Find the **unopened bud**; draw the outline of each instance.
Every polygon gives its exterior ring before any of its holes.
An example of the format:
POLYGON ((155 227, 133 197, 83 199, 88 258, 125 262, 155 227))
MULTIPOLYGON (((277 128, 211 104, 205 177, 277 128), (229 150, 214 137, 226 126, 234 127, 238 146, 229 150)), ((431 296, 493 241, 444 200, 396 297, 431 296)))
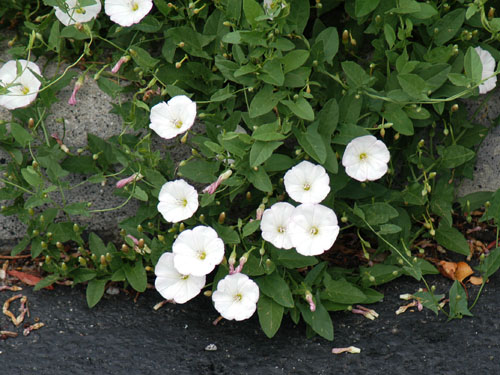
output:
POLYGON ((50 263, 51 261, 51 257, 48 255, 46 255, 45 259, 45 263, 50 263))
POLYGON ((453 112, 456 112, 459 108, 458 104, 454 104, 451 108, 452 113, 453 112))
POLYGON ((139 232, 143 232, 143 228, 142 225, 139 224, 137 227, 137 231, 139 232))
POLYGON ((187 131, 183 136, 180 141, 182 143, 180 144, 185 144, 187 142, 188 136, 189 133, 187 131))
POLYGON ((221 212, 219 216, 218 221, 219 224, 223 224, 225 220, 226 216, 226 213, 225 212, 221 212))
POLYGON ((349 40, 349 32, 348 30, 344 30, 342 34, 342 42, 343 44, 347 44, 349 40))
POLYGON ((34 128, 35 124, 34 120, 33 118, 29 118, 28 122, 28 126, 30 129, 34 128))
POLYGON ((78 257, 79 264, 84 267, 88 264, 87 263, 86 259, 80 256, 81 257, 78 257))
POLYGON ((100 264, 104 266, 108 263, 106 263, 106 259, 105 255, 101 255, 100 258, 100 264))
POLYGON ((62 261, 61 266, 62 271, 67 271, 67 267, 68 268, 66 263, 64 261, 63 263, 62 261))
POLYGON ((56 247, 60 250, 64 249, 63 248, 63 244, 59 241, 56 242, 56 247))
POLYGON ((79 232, 80 228, 79 228, 78 224, 75 223, 73 226, 73 231, 75 232, 79 232))
POLYGON ((129 249, 129 246, 127 244, 123 244, 121 248, 121 251, 125 253, 128 253, 129 249))
POLYGON ((494 17, 495 12, 495 8, 491 7, 490 8, 488 12, 488 20, 490 20, 491 21, 494 17))

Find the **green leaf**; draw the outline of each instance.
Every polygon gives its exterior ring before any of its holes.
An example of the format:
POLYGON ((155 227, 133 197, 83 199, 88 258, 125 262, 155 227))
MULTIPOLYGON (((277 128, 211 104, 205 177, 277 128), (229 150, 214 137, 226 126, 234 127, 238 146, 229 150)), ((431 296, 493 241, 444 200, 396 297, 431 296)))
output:
POLYGON ((434 36, 434 40, 435 44, 439 46, 443 45, 454 37, 457 33, 461 27, 464 21, 466 12, 464 8, 459 8, 450 12, 443 17, 438 20, 434 25, 430 25, 429 29, 429 33, 434 36))
POLYGON ((277 303, 272 299, 263 294, 261 294, 258 301, 257 310, 260 324, 262 329, 268 338, 272 338, 276 333, 280 327, 284 311, 284 307, 277 303))
POLYGON ((389 49, 392 49, 396 40, 396 37, 395 32, 393 28, 390 24, 386 23, 385 25, 384 23, 384 33, 386 41, 389 47, 389 49))
POLYGON ((87 202, 77 202, 79 203, 75 203, 69 204, 64 207, 64 211, 70 215, 75 215, 90 216, 88 209, 87 202))
POLYGON ((475 84, 479 83, 482 79, 482 71, 483 67, 481 61, 477 52, 473 47, 469 47, 465 55, 464 60, 464 65, 465 75, 472 80, 475 84))
POLYGON ((39 187, 43 184, 43 180, 41 176, 34 170, 32 166, 28 166, 25 168, 21 169, 21 173, 23 177, 26 181, 29 184, 34 187, 39 187))
MULTIPOLYGON (((268 60, 264 65, 259 76, 258 75, 259 79, 269 84, 277 86, 282 86, 284 82, 284 74, 281 65, 277 58, 272 60, 268 60)), ((236 71, 235 76, 236 78, 236 71)))
POLYGON ((51 285, 55 282, 59 280, 60 276, 57 274, 52 274, 39 281, 34 287, 34 291, 37 291, 43 288, 45 288, 51 285))
POLYGON ((326 289, 321 293, 321 298, 329 300, 333 302, 347 304, 364 303, 366 296, 360 289, 344 279, 334 280, 328 275, 326 275, 324 280, 324 284, 326 289))
POLYGON ((293 299, 292 294, 288 285, 282 277, 275 271, 269 275, 263 276, 256 279, 255 280, 259 287, 260 291, 269 297, 282 306, 291 308, 294 307, 294 303, 293 299))
POLYGON ((298 117, 308 121, 314 121, 314 112, 312 107, 306 99, 301 96, 299 96, 296 101, 286 100, 281 100, 281 103, 287 107, 298 117))
POLYGON ((355 13, 356 17, 363 17, 369 14, 374 10, 376 9, 380 2, 380 0, 356 0, 355 3, 355 13))
POLYGON ((250 103, 249 112, 250 117, 253 118, 263 115, 269 112, 277 105, 281 98, 287 94, 281 93, 273 93, 273 87, 270 85, 265 85, 255 96, 250 103))
POLYGON ((94 279, 90 281, 89 282, 86 291, 86 295, 87 303, 89 307, 90 308, 94 307, 101 299, 104 293, 105 287, 107 280, 102 280, 94 279))
POLYGON ((257 171, 253 169, 249 170, 247 177, 248 179, 257 189, 267 193, 271 193, 273 189, 272 183, 268 175, 263 167, 259 167, 257 171))
POLYGON ((401 106, 397 104, 393 103, 387 103, 385 106, 385 111, 381 114, 386 118, 387 122, 393 123, 393 128, 398 132, 404 135, 413 135, 414 133, 413 123, 401 106))
POLYGON ((98 259, 103 255, 105 256, 107 252, 106 246, 105 245, 101 238, 93 232, 91 232, 89 238, 89 246, 92 253, 96 255, 98 259))
POLYGON ((302 66, 306 62, 310 55, 309 51, 305 50, 293 50, 284 56, 281 60, 283 66, 283 70, 284 74, 294 70, 302 66))
POLYGON ((283 144, 283 142, 279 141, 270 142, 256 141, 252 146, 250 153, 249 159, 250 167, 255 167, 260 165, 263 163, 272 155, 273 151, 283 144))
POLYGON ((265 164, 265 168, 267 172, 275 172, 287 170, 293 166, 295 165, 295 161, 287 155, 279 154, 274 153, 266 162, 265 164))
POLYGON ((425 80, 415 74, 398 74, 397 79, 403 90, 406 93, 411 97, 418 99, 427 99, 427 85, 425 80))
POLYGON ((320 134, 329 141, 330 141, 333 134, 337 127, 339 120, 339 116, 340 112, 338 102, 333 98, 327 101, 321 110, 318 115, 319 124, 318 129, 318 133, 320 134))
POLYGON ((442 155, 441 166, 445 168, 454 168, 461 165, 475 157, 475 153, 470 149, 460 145, 452 145, 446 148, 445 148, 442 155))
POLYGON ((341 63, 342 69, 346 75, 348 84, 353 89, 355 89, 368 84, 370 80, 369 76, 361 66, 352 61, 345 61, 341 63))
POLYGON ((149 52, 142 48, 136 45, 129 49, 129 52, 132 57, 137 64, 144 69, 150 69, 154 67, 160 60, 157 59, 152 57, 149 53, 149 52))
POLYGON ((275 122, 267 124, 262 125, 256 128, 252 134, 252 138, 259 141, 277 141, 287 138, 279 132, 279 124, 277 120, 275 122))
POLYGON ((339 45, 339 38, 337 29, 334 27, 328 27, 319 34, 316 38, 315 42, 322 41, 323 45, 323 52, 325 57, 325 61, 332 65, 333 60, 338 51, 339 45))
POLYGON ((49 33, 48 45, 49 49, 54 51, 58 53, 61 39, 60 38, 60 31, 59 22, 54 22, 51 28, 50 35, 49 33))
POLYGON ((243 227, 242 234, 243 237, 247 237, 254 233, 260 226, 260 220, 255 220, 250 222, 249 222, 243 227))
POLYGON ((264 15, 264 11, 260 4, 254 0, 243 0, 243 11, 246 19, 249 24, 254 28, 260 23, 254 19, 256 19, 256 18, 264 15))
POLYGON ((305 134, 301 132, 296 128, 292 129, 299 143, 306 153, 314 159, 319 163, 322 164, 325 162, 327 155, 325 145, 323 141, 322 136, 317 132, 318 124, 317 122, 307 127, 305 134))
POLYGON ((436 241, 442 246, 447 249, 467 256, 470 254, 470 249, 468 245, 467 241, 461 233, 455 228, 445 224, 441 223, 436 231, 436 241))
POLYGON ((464 316, 473 316, 473 314, 469 311, 467 301, 467 294, 458 280, 455 280, 449 292, 449 305, 450 309, 449 316, 449 320, 456 318, 461 318, 464 316))
POLYGON ((123 89, 118 83, 113 80, 107 78, 101 77, 97 80, 98 87, 104 92, 110 96, 110 97, 115 98, 123 89))
POLYGON ((387 203, 380 202, 376 202, 371 204, 358 206, 363 210, 366 221, 371 225, 377 225, 382 224, 387 222, 391 219, 398 217, 399 215, 398 211, 393 207, 387 203))
POLYGON ((232 244, 239 244, 240 242, 240 238, 237 232, 233 229, 227 226, 218 224, 219 223, 213 223, 212 225, 214 229, 215 229, 219 236, 224 242, 224 243, 229 245, 232 244))
POLYGON ((480 272, 483 276, 483 283, 500 268, 500 248, 496 248, 492 251, 491 251, 484 261, 479 267, 480 272))
POLYGON ((398 233, 402 231, 402 229, 400 226, 393 224, 384 224, 380 226, 380 229, 378 233, 381 235, 393 234, 398 233))
POLYGON ((11 133, 14 138, 22 147, 26 147, 26 146, 29 142, 33 141, 33 138, 29 132, 20 125, 16 123, 11 123, 10 125, 11 129, 11 133))
POLYGON ((219 164, 201 159, 195 159, 188 162, 184 165, 179 168, 179 173, 184 177, 193 181, 201 183, 212 183, 216 178, 216 174, 219 169, 219 164))
POLYGON ((124 263, 123 267, 125 274, 127 280, 134 289, 139 292, 144 292, 146 288, 147 284, 147 276, 146 271, 143 265, 142 259, 138 259, 133 266, 128 263, 124 263))
POLYGON ((333 324, 330 316, 327 310, 321 303, 317 295, 315 300, 316 310, 313 312, 310 311, 309 307, 302 303, 297 304, 306 323, 310 325, 313 330, 322 337, 326 339, 331 341, 334 337, 334 333, 333 324))
POLYGON ((318 262, 317 258, 312 256, 305 256, 297 253, 295 249, 291 249, 286 251, 281 250, 277 250, 273 251, 273 258, 281 265, 288 268, 300 268, 304 267, 313 266, 317 264, 318 262))

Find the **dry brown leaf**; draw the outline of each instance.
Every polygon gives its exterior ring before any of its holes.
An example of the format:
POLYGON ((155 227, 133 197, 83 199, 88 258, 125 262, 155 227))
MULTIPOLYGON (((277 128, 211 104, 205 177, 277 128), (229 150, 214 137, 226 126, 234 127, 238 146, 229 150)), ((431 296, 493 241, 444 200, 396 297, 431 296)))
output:
POLYGON ((474 285, 480 285, 484 282, 483 281, 482 277, 471 276, 469 279, 469 282, 474 285))
MULTIPOLYGON (((31 274, 24 272, 13 270, 8 270, 7 273, 9 275, 17 278, 24 283, 28 285, 35 286, 41 279, 41 277, 31 274)), ((44 288, 47 289, 52 290, 53 286, 51 285, 44 288)))
POLYGON ((455 279, 461 282, 466 278, 474 273, 470 266, 465 262, 461 261, 456 264, 457 268, 454 274, 455 275, 455 279))
POLYGON ((449 262, 442 260, 440 261, 439 261, 437 265, 439 270, 442 275, 453 280, 455 280, 455 273, 457 269, 457 263, 453 262, 449 262))

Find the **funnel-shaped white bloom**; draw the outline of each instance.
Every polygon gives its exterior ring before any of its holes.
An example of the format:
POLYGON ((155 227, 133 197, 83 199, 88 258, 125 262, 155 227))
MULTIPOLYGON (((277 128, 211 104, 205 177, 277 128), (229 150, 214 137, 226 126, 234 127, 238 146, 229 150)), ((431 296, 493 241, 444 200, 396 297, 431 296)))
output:
POLYGON ((495 72, 495 67, 496 63, 493 57, 489 51, 485 50, 480 47, 476 47, 475 50, 478 54, 482 64, 482 80, 487 79, 483 83, 479 85, 479 90, 480 94, 484 94, 492 90, 496 87, 497 78, 496 75, 492 76, 495 72))
POLYGON ((64 0, 68 8, 67 11, 56 6, 54 6, 56 16, 63 25, 67 26, 72 25, 78 23, 83 23, 88 22, 97 17, 101 9, 101 4, 100 0, 96 0, 95 4, 87 6, 80 6, 80 2, 77 0, 64 0))
POLYGON ((181 304, 184 303, 198 295, 204 286, 207 278, 204 276, 199 277, 190 275, 184 275, 178 272, 174 266, 174 254, 170 253, 163 253, 155 267, 155 276, 156 274, 155 286, 156 290, 167 300, 173 300, 177 303, 181 304))
POLYGON ((256 309, 256 305, 259 298, 259 289, 256 283, 245 274, 237 273, 236 274, 228 275, 217 283, 217 290, 213 293, 212 298, 216 310, 220 313, 222 317, 228 320, 235 320, 239 321, 250 318, 254 313, 256 309))
POLYGON ((180 179, 181 180, 170 181, 164 184, 161 189, 159 195, 159 201, 157 208, 167 222, 176 223, 189 218, 195 213, 199 206, 198 199, 198 194, 196 190, 184 180, 180 179))
POLYGON ((372 135, 366 135, 354 139, 347 145, 342 159, 342 163, 345 168, 347 175, 361 182, 367 181, 373 181, 379 179, 387 172, 388 168, 387 164, 390 159, 390 154, 385 144, 372 135))
POLYGON ((7 88, 8 92, 4 95, 0 95, 0 105, 10 110, 27 106, 36 99, 37 94, 40 87, 41 83, 30 70, 41 76, 41 72, 39 68, 35 63, 24 60, 20 60, 16 61, 12 60, 4 64, 0 70, 0 86, 7 88), (18 71, 18 64, 19 62, 20 71, 18 71))
POLYGON ((217 232, 210 227, 204 226, 198 226, 190 230, 185 230, 181 232, 173 244, 172 250, 175 255, 174 264, 177 270, 183 274, 188 274, 196 276, 202 276, 211 272, 222 260, 224 256, 224 243, 218 236, 217 232))
POLYGON ((303 204, 295 208, 290 221, 289 228, 292 243, 298 253, 308 256, 313 255, 318 255, 331 248, 337 237, 340 229, 338 225, 337 216, 333 210, 325 206, 318 204, 303 204))
POLYGON ((127 27, 137 23, 143 19, 150 11, 153 5, 153 0, 105 0, 104 7, 105 5, 105 12, 110 18, 114 22, 122 26, 127 27))
POLYGON ((284 177, 285 188, 290 197, 297 202, 304 203, 318 203, 325 199, 330 190, 329 181, 329 177, 324 168, 307 161, 303 161, 287 171, 284 177))
POLYGON ((278 248, 289 249, 293 247, 290 236, 289 225, 290 219, 295 208, 293 205, 285 202, 279 202, 264 211, 261 221, 260 226, 262 233, 262 238, 271 243, 278 248))
POLYGON ((148 126, 157 133, 161 138, 170 139, 189 130, 193 124, 196 116, 196 103, 183 94, 172 98, 167 102, 162 102, 152 107, 150 117, 151 124, 148 126))

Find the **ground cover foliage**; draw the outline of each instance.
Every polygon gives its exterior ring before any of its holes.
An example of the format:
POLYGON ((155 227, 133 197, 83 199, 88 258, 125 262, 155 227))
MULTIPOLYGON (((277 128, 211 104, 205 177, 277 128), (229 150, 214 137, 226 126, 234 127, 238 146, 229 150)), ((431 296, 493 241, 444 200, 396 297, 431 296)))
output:
MULTIPOLYGON (((226 276, 246 274, 258 287, 257 313, 263 330, 270 338, 278 331, 284 316, 307 324, 307 334, 333 339, 333 324, 328 311, 351 310, 353 305, 375 303, 384 297, 375 287, 405 274, 423 282, 423 289, 414 296, 425 307, 455 318, 472 314, 462 282, 455 281, 447 296, 450 303, 443 308, 442 299, 425 280, 424 275, 439 272, 425 248, 440 248, 463 257, 477 257, 481 288, 500 265, 499 248, 476 250, 453 224, 459 216, 471 222, 473 210, 485 209, 480 221, 496 226, 500 217, 500 192, 483 192, 457 199, 456 187, 462 178, 472 178, 476 150, 489 129, 472 122, 459 99, 474 97, 485 102, 496 70, 487 71, 484 50, 496 61, 500 22, 488 1, 359 0, 311 2, 304 0, 258 2, 254 0, 174 1, 156 0, 148 15, 130 25, 120 26, 103 11, 87 22, 65 25, 56 18, 54 6, 65 9, 63 0, 22 1, 10 1, 0 10, 1 24, 18 32, 9 43, 11 59, 37 61, 42 57, 61 63, 64 69, 52 77, 29 70, 42 83, 32 104, 15 109, 0 125, 0 145, 11 157, 2 168, 2 215, 15 215, 29 227, 25 236, 12 251, 12 256, 28 249, 49 275, 37 285, 38 289, 67 278, 75 284, 87 283, 87 303, 92 307, 100 300, 108 283, 123 283, 143 293, 162 254, 169 253, 180 234, 201 226, 212 228, 224 244, 223 257, 208 274, 204 290, 209 296, 226 276), (262 238, 260 221, 265 210, 282 201, 297 205, 287 190, 285 173, 305 160, 324 168, 328 176, 328 194, 315 202, 337 213, 339 233, 330 247, 304 255, 301 244, 282 250, 262 238), (77 80, 71 104, 77 106, 78 87, 93 78, 110 98, 121 97, 112 110, 123 119, 122 133, 107 139, 89 133, 87 147, 70 150, 65 144, 65 134, 49 135, 44 124, 59 91, 77 80), (116 192, 125 202, 140 200, 140 208, 120 224, 123 244, 107 243, 78 224, 78 215, 100 215, 88 202, 66 203, 63 194, 73 188, 67 177, 73 174, 85 175, 85 184, 117 184, 116 192), (195 102, 200 129, 179 133, 175 141, 192 149, 190 158, 174 163, 168 147, 153 148, 152 141, 159 136, 149 128, 153 106, 183 94, 195 102), (375 178, 352 178, 342 163, 348 143, 371 134, 386 145, 391 155, 386 171, 375 178), (160 192, 167 182, 182 179, 197 187, 196 210, 190 217, 166 221, 157 208, 160 192), (220 186, 201 190, 219 179, 220 186), (65 67, 80 67, 80 74, 65 67)), ((79 7, 96 6, 96 0, 80 0, 79 7)), ((19 62, 15 64, 18 76, 27 69, 19 62)), ((9 85, 4 85, 0 95, 9 95, 9 85)), ((144 1, 130 2, 139 9, 144 1)))

